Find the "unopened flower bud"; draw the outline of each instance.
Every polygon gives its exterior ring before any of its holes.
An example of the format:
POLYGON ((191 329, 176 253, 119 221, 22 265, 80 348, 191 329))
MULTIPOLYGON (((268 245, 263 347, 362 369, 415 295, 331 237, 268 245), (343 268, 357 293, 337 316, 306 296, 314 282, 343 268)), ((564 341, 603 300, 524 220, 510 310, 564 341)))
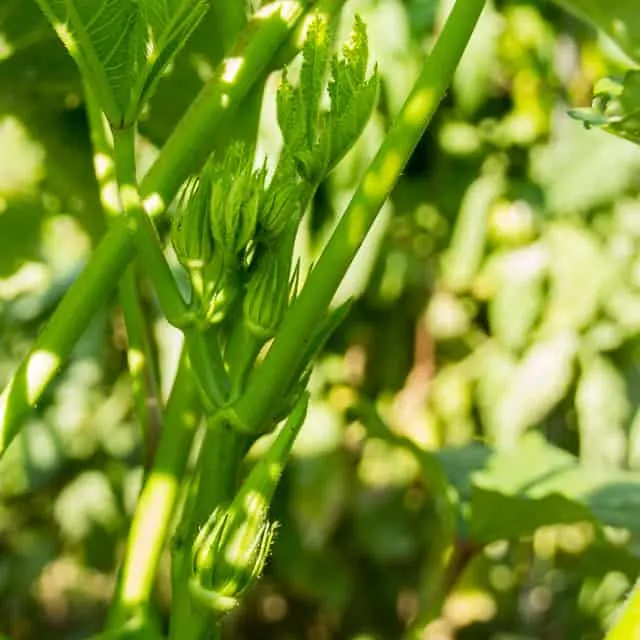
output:
POLYGON ((234 145, 229 149, 223 163, 211 169, 212 188, 211 192, 210 219, 211 232, 216 243, 229 256, 238 256, 245 250, 255 235, 259 208, 264 182, 264 170, 253 172, 252 167, 252 159, 246 147, 242 145, 234 145))
POLYGON ((176 210, 172 219, 171 234, 172 243, 178 259, 184 267, 190 270, 203 268, 210 262, 213 251, 213 241, 209 225, 209 195, 206 182, 201 181, 197 176, 191 176, 185 183, 179 194, 176 210))
POLYGON ((206 284, 203 299, 204 317, 211 324, 218 324, 225 318, 237 299, 241 286, 236 261, 230 260, 222 252, 215 252, 211 263, 207 268, 204 275, 206 284))
POLYGON ((263 456, 255 465, 230 505, 225 508, 217 508, 194 540, 192 551, 193 566, 189 589, 194 599, 213 612, 221 615, 235 606, 243 592, 261 575, 271 547, 276 527, 268 518, 268 509, 286 464, 289 454, 306 416, 309 394, 305 394, 296 404, 286 422, 263 456))
POLYGON ((298 185, 294 183, 285 184, 273 182, 270 186, 266 193, 264 200, 259 213, 259 223, 267 238, 276 238, 281 235, 288 223, 299 218, 300 208, 300 189, 298 185))
POLYGON ((192 549, 193 567, 190 589, 193 597, 199 602, 219 614, 225 613, 234 607, 243 593, 260 577, 270 550, 276 526, 267 519, 267 507, 262 501, 258 504, 241 507, 234 502, 228 509, 216 509, 196 538, 192 549))
POLYGON ((289 261, 282 252, 268 250, 257 257, 244 299, 243 310, 244 320, 247 327, 254 334, 265 339, 272 337, 276 332, 289 301, 289 261))

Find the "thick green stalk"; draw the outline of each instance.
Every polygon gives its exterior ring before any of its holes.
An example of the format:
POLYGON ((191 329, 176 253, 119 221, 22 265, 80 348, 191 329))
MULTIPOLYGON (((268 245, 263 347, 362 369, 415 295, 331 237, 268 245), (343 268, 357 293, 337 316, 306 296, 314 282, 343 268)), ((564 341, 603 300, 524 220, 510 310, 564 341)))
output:
POLYGON ((160 555, 168 535, 193 439, 201 415, 193 375, 187 358, 182 355, 166 408, 163 428, 153 466, 146 480, 139 498, 132 522, 120 575, 118 590, 113 601, 108 627, 113 629, 138 616, 144 617, 148 608, 160 555))
POLYGON ((640 640, 640 579, 635 585, 626 602, 622 605, 620 613, 605 637, 605 640, 640 640))
POLYGON ((217 25, 217 31, 222 42, 222 48, 225 53, 231 49, 239 33, 247 21, 247 5, 246 0, 210 0, 209 12, 215 16, 215 21, 217 25))
POLYGON ((199 170, 211 151, 211 142, 218 134, 222 123, 256 83, 268 70, 272 59, 304 13, 307 3, 299 0, 284 0, 269 4, 254 15, 241 34, 233 49, 217 69, 213 79, 204 87, 175 128, 164 146, 163 151, 143 181, 141 187, 147 203, 147 209, 163 208, 168 204, 187 175, 199 170), (176 164, 180 166, 181 171, 176 171, 176 164))
MULTIPOLYGON (((156 163, 142 181, 140 188, 147 213, 153 217, 162 213, 188 175, 199 169, 214 146, 223 124, 227 125, 250 88, 265 76, 274 55, 292 31, 303 12, 306 2, 288 2, 289 10, 284 14, 277 13, 249 24, 234 54, 220 65, 216 73, 170 136, 156 163)), ((70 354, 72 349, 92 317, 108 299, 134 254, 132 235, 124 218, 116 221, 93 253, 90 261, 64 297, 29 353, 22 362, 0 396, 0 456, 4 452, 19 430, 24 417, 37 403, 70 354)))
POLYGON ((275 403, 292 383, 305 347, 317 326, 318 318, 323 317, 347 269, 358 250, 385 200, 389 196, 410 156, 429 123, 448 87, 484 5, 484 0, 457 0, 434 48, 427 60, 403 108, 393 124, 376 156, 372 162, 316 266, 309 276, 302 291, 285 316, 277 337, 262 365, 256 368, 249 380, 246 392, 234 407, 239 428, 259 432, 275 403))

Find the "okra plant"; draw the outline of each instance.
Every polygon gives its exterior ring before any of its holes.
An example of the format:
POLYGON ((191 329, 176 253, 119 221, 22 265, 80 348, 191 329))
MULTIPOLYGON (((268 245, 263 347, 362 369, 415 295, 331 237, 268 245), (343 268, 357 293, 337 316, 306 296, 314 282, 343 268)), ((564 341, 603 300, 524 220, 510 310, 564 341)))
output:
POLYGON ((84 83, 102 203, 111 220, 109 230, 5 390, 0 401, 0 449, 3 453, 20 429, 22 419, 37 402, 68 357, 83 328, 117 284, 130 344, 129 365, 149 466, 135 512, 104 637, 160 637, 152 607, 152 588, 161 550, 172 536, 173 601, 169 637, 179 639, 217 637, 219 620, 260 575, 277 529, 269 516, 269 503, 306 410, 305 387, 315 355, 348 309, 348 304, 331 310, 329 305, 345 272, 443 96, 484 4, 482 0, 461 0, 457 2, 408 99, 321 256, 309 273, 303 273, 294 256, 294 243, 300 222, 322 180, 357 141, 375 105, 378 83, 375 65, 370 63, 365 23, 357 17, 348 42, 333 53, 340 0, 277 0, 248 10, 244 2, 210 2, 203 0, 97 1, 37 0, 77 67, 84 83), (158 83, 207 11, 215 11, 224 27, 225 57, 171 134, 150 170, 140 181, 136 155, 137 125, 158 83), (151 280, 165 318, 184 333, 184 348, 170 397, 160 413, 162 428, 155 448, 146 398, 157 386, 141 328, 142 316, 135 272, 126 267, 135 255, 139 270, 151 280), (300 47, 302 60, 297 81, 285 69, 276 100, 283 147, 272 171, 256 153, 255 126, 259 113, 249 105, 271 71, 289 63, 300 47), (277 436, 245 480, 239 478, 240 463, 253 442, 282 423, 277 436), (185 502, 178 505, 177 485, 184 476, 196 424, 202 415, 203 437, 185 502), (189 283, 185 294, 166 259, 162 236, 154 226, 169 216, 170 242, 189 283), (179 508, 178 526, 173 534, 169 528, 179 508))
MULTIPOLYGON (((297 258, 295 240, 321 183, 356 143, 376 106, 379 82, 376 64, 370 59, 366 23, 356 16, 347 43, 336 42, 342 0, 256 2, 200 0, 36 0, 81 73, 94 153, 96 180, 110 227, 0 397, 0 456, 5 451, 68 358, 87 324, 117 287, 129 342, 128 359, 136 415, 145 448, 146 469, 103 638, 162 638, 154 611, 153 588, 162 550, 170 544, 172 592, 169 639, 219 638, 221 620, 260 577, 278 529, 269 507, 293 443, 304 422, 308 400, 307 386, 314 359, 349 309, 349 302, 333 308, 331 302, 346 272, 444 96, 484 6, 484 0, 456 0, 410 92, 316 263, 307 273, 297 258), (223 57, 202 90, 179 120, 148 172, 142 176, 136 151, 138 128, 162 78, 207 12, 214 12, 222 27, 223 57), (158 400, 158 389, 139 291, 139 273, 151 282, 162 314, 183 335, 183 347, 169 398, 158 410, 151 411, 149 399, 158 400), (257 154, 256 135, 260 101, 269 73, 282 69, 275 107, 283 145, 273 166, 257 154), (262 435, 269 437, 269 445, 244 479, 241 470, 247 452, 262 435), (174 269, 166 258, 168 244, 180 265, 174 269), (194 467, 187 468, 193 448, 194 467)), ((592 109, 572 112, 589 126, 599 126, 636 142, 640 141, 638 71, 629 71, 622 85, 610 83, 598 91, 592 109)), ((637 13, 622 1, 623 13, 588 1, 562 2, 618 40, 626 53, 638 61, 637 13)))

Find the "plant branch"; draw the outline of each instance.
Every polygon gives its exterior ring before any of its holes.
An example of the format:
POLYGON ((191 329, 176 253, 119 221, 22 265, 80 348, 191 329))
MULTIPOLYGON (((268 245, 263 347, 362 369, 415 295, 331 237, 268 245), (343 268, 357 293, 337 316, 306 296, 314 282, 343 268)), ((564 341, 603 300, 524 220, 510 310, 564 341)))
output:
POLYGON ((426 60, 422 70, 403 108, 393 124, 381 147, 364 176, 348 207, 305 285, 286 315, 277 336, 262 365, 253 372, 244 395, 235 406, 235 413, 241 428, 257 432, 261 429, 275 402, 293 381, 292 377, 298 369, 305 345, 328 307, 347 269, 357 252, 385 200, 390 194, 411 154, 427 127, 448 87, 484 5, 484 0, 457 0, 444 28, 432 52, 426 60))
POLYGON ((200 421, 200 409, 192 372, 187 358, 183 353, 165 411, 164 425, 153 466, 146 480, 139 498, 132 522, 120 575, 118 590, 114 599, 109 619, 109 628, 115 629, 136 616, 144 617, 150 600, 154 579, 161 553, 167 538, 196 429, 200 421))
POLYGON ((191 488, 189 501, 185 507, 173 550, 173 588, 176 596, 172 610, 169 640, 197 640, 212 635, 204 636, 206 632, 217 633, 209 615, 201 610, 193 601, 187 588, 192 573, 192 545, 199 529, 207 520, 216 507, 230 503, 236 491, 240 464, 249 445, 248 437, 238 433, 216 417, 209 419, 199 461, 199 474, 191 488))
MULTIPOLYGON (((144 451, 145 468, 149 468, 155 453, 155 446, 161 429, 162 419, 157 373, 150 343, 148 326, 139 295, 137 279, 134 267, 130 266, 125 273, 119 287, 119 299, 127 335, 127 359, 136 416, 141 433, 144 451)), ((94 169, 98 184, 100 201, 109 223, 122 214, 118 199, 112 196, 116 187, 115 168, 111 135, 107 120, 103 115, 89 86, 85 85, 86 104, 93 152, 94 169)))

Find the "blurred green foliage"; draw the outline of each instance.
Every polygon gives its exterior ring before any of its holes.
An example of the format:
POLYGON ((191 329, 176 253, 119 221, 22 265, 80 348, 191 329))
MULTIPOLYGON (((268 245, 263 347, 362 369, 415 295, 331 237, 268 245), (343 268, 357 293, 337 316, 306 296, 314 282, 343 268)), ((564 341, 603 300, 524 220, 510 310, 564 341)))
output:
MULTIPOLYGON (((600 131, 586 131, 566 114, 570 107, 588 104, 595 80, 625 70, 624 58, 597 44, 596 33, 547 1, 496 0, 487 7, 450 91, 344 283, 338 298, 357 297, 350 315, 330 341, 311 379, 311 411, 275 501, 275 517, 281 522, 271 562, 262 581, 227 622, 228 638, 320 639, 453 638, 474 639, 599 638, 640 569, 640 201, 640 156, 633 144, 600 131)), ((143 471, 126 370, 122 322, 114 303, 89 326, 72 360, 0 464, 0 631, 15 639, 85 637, 101 628, 143 471)), ((80 84, 75 69, 32 0, 0 0, 0 383, 5 381, 103 232, 80 84)), ((407 92, 448 3, 434 0, 349 0, 342 23, 349 26, 355 10, 366 20, 381 75, 381 104, 362 138, 321 187, 299 244, 303 266, 313 261, 407 92)), ((141 158, 152 156, 208 75, 220 51, 212 21, 206 18, 159 88, 144 120, 141 158)), ((165 390, 175 369, 176 341, 149 296, 145 304, 154 321, 165 390)), ((267 88, 260 147, 272 154, 279 141, 273 107, 274 85, 267 88)), ((167 557, 158 576, 157 599, 161 617, 169 601, 167 557)))

